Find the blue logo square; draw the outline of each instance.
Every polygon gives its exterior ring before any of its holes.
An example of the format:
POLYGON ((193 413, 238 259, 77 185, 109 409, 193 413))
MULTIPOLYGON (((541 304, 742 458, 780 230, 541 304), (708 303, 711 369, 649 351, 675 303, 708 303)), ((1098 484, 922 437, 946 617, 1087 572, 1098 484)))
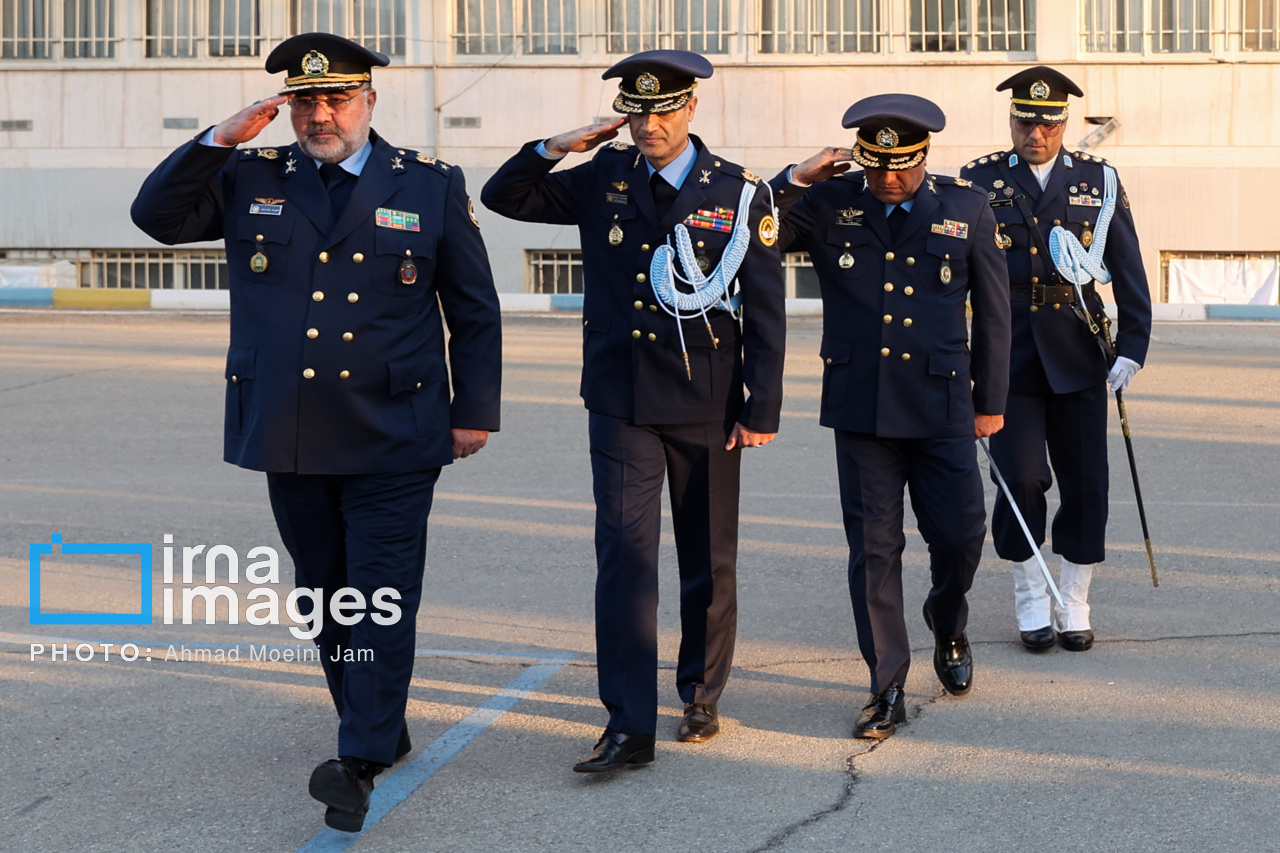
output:
POLYGON ((153 623, 151 608, 153 548, 149 543, 107 543, 63 544, 61 534, 53 534, 50 544, 30 543, 30 625, 43 625, 94 624, 101 625, 149 625, 153 623), (40 563, 42 555, 53 555, 53 544, 59 544, 63 555, 138 555, 140 559, 141 578, 140 591, 140 608, 138 613, 66 613, 46 614, 41 612, 40 597, 40 563))

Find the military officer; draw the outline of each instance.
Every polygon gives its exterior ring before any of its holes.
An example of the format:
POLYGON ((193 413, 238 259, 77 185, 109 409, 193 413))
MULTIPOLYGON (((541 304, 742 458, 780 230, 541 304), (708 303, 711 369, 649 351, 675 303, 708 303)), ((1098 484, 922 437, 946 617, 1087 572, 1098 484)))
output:
POLYGON ((416 621, 424 569, 428 512, 441 466, 479 451, 499 425, 500 315, 486 253, 459 168, 388 143, 369 127, 376 98, 370 68, 389 64, 388 57, 331 34, 311 33, 287 39, 268 56, 265 70, 288 74, 278 95, 256 102, 175 151, 148 177, 131 209, 135 224, 164 244, 225 239, 230 276, 230 346, 226 366, 225 461, 266 473, 269 497, 282 540, 294 561, 296 586, 324 590, 309 618, 323 623, 316 640, 339 717, 338 758, 322 763, 311 776, 310 794, 327 805, 326 824, 353 832, 363 826, 375 774, 411 750, 403 713, 414 660, 416 621), (399 619, 366 613, 352 626, 331 615, 330 599, 347 586, 368 603, 376 592, 398 596, 399 619), (287 147, 245 147, 288 105, 297 142, 287 147), (450 329, 447 367, 441 312, 450 329))
POLYGON ((688 129, 697 105, 696 79, 712 76, 707 59, 685 51, 655 50, 628 57, 605 72, 604 79, 621 78, 613 107, 625 117, 528 143, 498 170, 481 192, 484 205, 516 220, 578 225, 585 273, 581 394, 587 407, 596 514, 596 629, 600 696, 610 719, 593 752, 573 768, 581 773, 606 771, 653 761, 657 703, 657 582, 662 481, 667 474, 681 582, 681 641, 675 680, 685 709, 677 737, 680 742, 703 742, 719 732, 717 704, 731 668, 737 617, 735 577, 738 519, 740 449, 772 441, 779 424, 785 327, 784 289, 768 186, 746 170, 713 153, 688 129), (563 171, 552 171, 563 155, 595 149, 604 144, 590 161, 563 171), (625 123, 635 144, 612 141, 625 123))
POLYGON ((1088 593, 1094 565, 1103 561, 1108 502, 1108 465, 1106 444, 1107 388, 1123 392, 1145 360, 1150 335, 1151 301, 1129 203, 1114 171, 1103 159, 1085 152, 1065 153, 1062 142, 1071 97, 1084 94, 1074 82, 1053 68, 1040 66, 1017 73, 997 86, 997 91, 1011 90, 1010 123, 1013 149, 983 156, 965 167, 961 174, 988 189, 989 205, 996 217, 1008 267, 1013 307, 1013 336, 1007 428, 991 441, 992 452, 1038 545, 1045 540, 1047 491, 1056 475, 1061 503, 1052 524, 1052 550, 1061 556, 1060 587, 1065 609, 1052 608, 1046 580, 1004 494, 998 492, 992 520, 996 553, 1012 563, 1016 616, 1023 645, 1030 651, 1048 650, 1057 640, 1069 651, 1088 651, 1093 642, 1088 593), (1108 270, 1120 315, 1114 360, 1104 352, 1089 325, 1102 326, 1103 308, 1090 271, 1105 275, 1108 270), (1068 272, 1064 274, 1055 263, 1053 243, 1068 272), (1069 244, 1075 249, 1074 265, 1061 249, 1069 244))
POLYGON ((985 533, 984 494, 973 440, 1001 430, 1008 372, 1009 308, 1004 261, 993 240, 996 225, 982 193, 966 181, 933 174, 925 170, 931 132, 943 130, 946 118, 934 103, 913 95, 885 94, 859 100, 844 114, 843 127, 858 128, 853 149, 829 148, 773 179, 783 205, 779 244, 782 251, 808 251, 818 274, 823 302, 821 424, 834 429, 843 519, 850 551, 848 577, 859 645, 870 670, 871 696, 854 726, 853 737, 878 739, 890 736, 905 718, 903 687, 911 660, 901 587, 904 486, 929 550, 932 586, 922 608, 935 640, 934 668, 946 691, 963 696, 973 683, 973 661, 966 634, 968 592, 980 559, 985 533), (840 173, 848 156, 866 171, 840 173), (966 298, 972 303, 972 335, 966 329, 966 298), (813 185, 798 203, 796 185, 813 185))

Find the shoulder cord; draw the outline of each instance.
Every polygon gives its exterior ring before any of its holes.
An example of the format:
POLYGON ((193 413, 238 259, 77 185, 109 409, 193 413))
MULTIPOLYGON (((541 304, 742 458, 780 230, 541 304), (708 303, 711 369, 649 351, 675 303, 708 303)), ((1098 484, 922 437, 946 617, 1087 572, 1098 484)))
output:
POLYGON ((1085 249, 1076 236, 1060 225, 1053 228, 1049 236, 1050 253, 1054 263, 1062 276, 1077 287, 1093 280, 1105 285, 1113 279, 1103 260, 1108 229, 1115 210, 1118 183, 1115 171, 1111 166, 1104 166, 1105 186, 1103 205, 1094 231, 1094 240, 1089 250, 1085 249))

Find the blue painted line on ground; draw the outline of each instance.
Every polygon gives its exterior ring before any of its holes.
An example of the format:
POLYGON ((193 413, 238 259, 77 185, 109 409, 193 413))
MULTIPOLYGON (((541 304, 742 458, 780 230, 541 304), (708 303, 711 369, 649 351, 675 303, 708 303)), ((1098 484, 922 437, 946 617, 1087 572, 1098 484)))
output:
MULTIPOLYGON (((470 714, 452 727, 375 789, 362 833, 346 833, 326 828, 300 849, 297 853, 339 853, 346 850, 443 767, 504 714, 554 676, 574 655, 573 654, 535 656, 540 661, 528 668, 470 714)), ((508 656, 502 652, 493 656, 508 656)))

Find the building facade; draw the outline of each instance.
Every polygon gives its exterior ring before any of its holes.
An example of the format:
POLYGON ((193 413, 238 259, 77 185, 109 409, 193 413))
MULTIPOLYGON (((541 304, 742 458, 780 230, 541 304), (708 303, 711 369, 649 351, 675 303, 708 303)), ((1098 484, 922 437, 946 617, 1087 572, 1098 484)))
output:
MULTIPOLYGON (((713 60, 717 74, 701 84, 694 130, 716 151, 764 176, 825 146, 852 142, 839 120, 848 104, 867 95, 898 90, 938 101, 949 117, 929 156, 930 169, 952 174, 974 157, 1009 147, 1007 96, 993 87, 1019 67, 1050 63, 1075 79, 1087 93, 1073 104, 1065 141, 1117 164, 1133 208, 1156 301, 1274 301, 1279 240, 1265 201, 1280 196, 1280 0, 296 0, 0 0, 0 278, 43 273, 92 288, 216 289, 227 285, 221 245, 161 248, 130 225, 128 207, 146 173, 174 147, 282 84, 263 73, 262 62, 275 44, 298 31, 324 30, 345 35, 392 56, 392 66, 374 73, 379 100, 373 125, 389 140, 465 167, 473 192, 520 144, 610 116, 617 81, 601 81, 600 72, 629 52, 660 47, 696 50, 713 60)), ((581 290, 576 229, 509 222, 477 207, 501 292, 572 292, 581 290)), ((802 255, 786 258, 791 296, 815 296, 816 287, 802 255)), ((293 141, 286 116, 260 137, 265 146, 293 141)))

